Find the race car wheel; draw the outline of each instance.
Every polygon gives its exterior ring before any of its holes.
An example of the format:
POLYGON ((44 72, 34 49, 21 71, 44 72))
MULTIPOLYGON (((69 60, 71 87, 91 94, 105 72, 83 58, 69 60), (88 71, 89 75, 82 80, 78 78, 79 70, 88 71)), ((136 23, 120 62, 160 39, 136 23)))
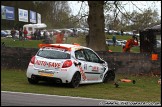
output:
POLYGON ((103 83, 107 83, 108 82, 116 80, 115 79, 115 74, 114 70, 110 70, 105 74, 104 78, 103 83))
POLYGON ((70 81, 70 86, 73 88, 77 88, 79 85, 81 80, 81 76, 79 72, 76 72, 73 77, 71 83, 70 81))
POLYGON ((28 78, 28 82, 31 84, 37 84, 38 82, 39 81, 35 78, 28 78))

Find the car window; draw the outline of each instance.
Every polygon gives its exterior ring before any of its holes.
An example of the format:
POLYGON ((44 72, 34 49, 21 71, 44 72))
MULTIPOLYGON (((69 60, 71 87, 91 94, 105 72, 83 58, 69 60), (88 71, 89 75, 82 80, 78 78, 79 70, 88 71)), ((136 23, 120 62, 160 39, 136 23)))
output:
POLYGON ((87 61, 98 63, 100 60, 98 56, 92 51, 88 49, 85 49, 84 51, 87 61))
POLYGON ((41 50, 37 53, 37 57, 38 56, 51 59, 70 59, 70 54, 56 50, 47 50, 43 49, 45 50, 41 50))
POLYGON ((83 50, 82 49, 80 50, 75 51, 75 55, 76 59, 83 60, 85 60, 85 56, 83 50))

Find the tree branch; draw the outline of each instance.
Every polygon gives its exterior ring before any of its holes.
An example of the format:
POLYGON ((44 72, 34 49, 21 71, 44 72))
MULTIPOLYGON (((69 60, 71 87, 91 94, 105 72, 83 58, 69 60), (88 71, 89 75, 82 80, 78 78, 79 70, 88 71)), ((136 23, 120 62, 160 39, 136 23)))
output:
POLYGON ((143 13, 143 11, 131 1, 130 2, 143 13))
MULTIPOLYGON (((133 20, 132 20, 130 15, 126 13, 128 15, 126 15, 121 11, 117 5, 117 1, 114 1, 114 4, 115 6, 120 12, 121 13, 127 18, 133 22, 138 22, 133 20)), ((124 8, 124 10, 125 10, 125 9, 124 8)))
POLYGON ((76 15, 77 17, 80 13, 83 3, 83 1, 80 8, 80 9, 77 15, 76 15))

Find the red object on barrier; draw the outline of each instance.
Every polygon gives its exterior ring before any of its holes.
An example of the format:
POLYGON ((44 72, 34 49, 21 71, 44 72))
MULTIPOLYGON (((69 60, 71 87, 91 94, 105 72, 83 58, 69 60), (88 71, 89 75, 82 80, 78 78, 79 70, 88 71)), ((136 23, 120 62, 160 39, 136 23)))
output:
POLYGON ((152 54, 152 60, 158 60, 158 54, 152 54))

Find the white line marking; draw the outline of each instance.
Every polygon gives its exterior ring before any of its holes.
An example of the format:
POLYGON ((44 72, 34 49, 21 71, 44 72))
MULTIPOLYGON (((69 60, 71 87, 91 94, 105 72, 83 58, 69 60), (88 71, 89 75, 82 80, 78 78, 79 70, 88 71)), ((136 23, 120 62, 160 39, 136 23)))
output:
POLYGON ((39 95, 50 96, 54 96, 68 98, 78 98, 76 99, 80 98, 78 99, 84 99, 97 100, 105 100, 108 101, 106 100, 111 101, 117 101, 119 100, 114 100, 102 99, 88 98, 82 97, 78 97, 66 96, 52 95, 47 94, 43 94, 31 93, 18 92, 6 91, 2 91, 0 92, 7 93, 11 93, 20 94, 33 95, 39 95))

